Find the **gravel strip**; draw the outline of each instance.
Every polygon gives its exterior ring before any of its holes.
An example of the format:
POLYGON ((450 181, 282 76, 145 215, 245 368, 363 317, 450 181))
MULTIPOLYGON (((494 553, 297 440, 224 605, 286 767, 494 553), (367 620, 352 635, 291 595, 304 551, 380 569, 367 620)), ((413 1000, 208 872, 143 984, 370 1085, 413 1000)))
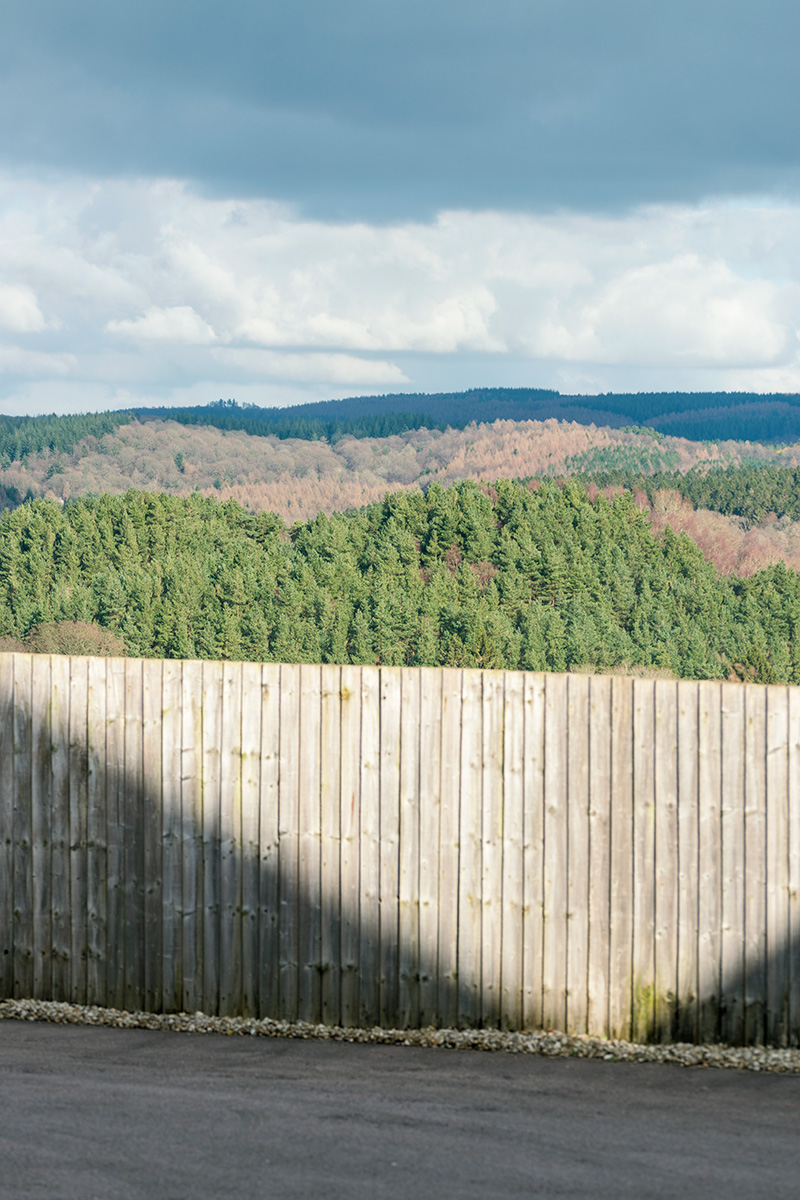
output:
POLYGON ((167 1015, 33 1000, 0 1000, 0 1019, 7 1019, 207 1034, 241 1035, 322 1040, 353 1043, 405 1045, 534 1054, 552 1057, 596 1058, 607 1061, 654 1062, 766 1072, 800 1074, 800 1048, 731 1047, 723 1045, 697 1045, 686 1043, 648 1045, 581 1035, 571 1036, 553 1030, 529 1033, 511 1033, 488 1030, 423 1029, 409 1030, 347 1028, 259 1019, 209 1016, 200 1012, 167 1015))

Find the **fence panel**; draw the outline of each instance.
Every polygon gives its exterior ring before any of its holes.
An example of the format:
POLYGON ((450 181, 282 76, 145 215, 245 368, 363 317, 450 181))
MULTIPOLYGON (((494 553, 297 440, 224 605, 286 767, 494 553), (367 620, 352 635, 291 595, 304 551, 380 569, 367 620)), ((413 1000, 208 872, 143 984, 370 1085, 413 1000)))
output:
POLYGON ((799 688, 449 669, 139 661, 0 654, 0 994, 171 1011, 183 1009, 348 1024, 546 1027, 611 1036, 800 1043, 800 692, 799 688))

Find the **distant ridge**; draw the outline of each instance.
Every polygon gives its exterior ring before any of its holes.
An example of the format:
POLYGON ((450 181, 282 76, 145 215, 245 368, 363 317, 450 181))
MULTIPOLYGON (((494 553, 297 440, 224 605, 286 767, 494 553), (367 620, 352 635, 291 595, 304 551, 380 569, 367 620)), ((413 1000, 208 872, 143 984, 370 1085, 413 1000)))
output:
POLYGON ((463 428, 472 422, 489 423, 498 420, 566 420, 617 428, 636 425, 695 440, 730 440, 785 444, 800 441, 800 393, 706 392, 603 393, 598 395, 562 394, 555 390, 536 388, 477 388, 459 392, 425 393, 400 393, 346 398, 280 408, 238 404, 235 400, 221 400, 204 406, 133 409, 139 420, 161 419, 275 436, 333 440, 342 435, 375 437, 420 428, 463 428))

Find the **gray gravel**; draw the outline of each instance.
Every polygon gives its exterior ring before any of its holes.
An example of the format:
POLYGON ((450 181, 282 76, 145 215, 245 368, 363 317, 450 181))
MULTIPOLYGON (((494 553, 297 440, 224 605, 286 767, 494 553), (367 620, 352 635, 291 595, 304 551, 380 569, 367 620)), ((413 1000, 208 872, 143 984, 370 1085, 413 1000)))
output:
POLYGON ((261 1019, 209 1016, 202 1013, 157 1014, 34 1000, 0 1000, 0 1019, 181 1032, 358 1043, 434 1047, 465 1050, 501 1051, 507 1053, 653 1063, 664 1063, 800 1075, 800 1048, 733 1047, 722 1045, 697 1045, 685 1043, 647 1045, 587 1036, 573 1036, 555 1031, 512 1033, 489 1030, 422 1029, 410 1030, 348 1028, 261 1019))

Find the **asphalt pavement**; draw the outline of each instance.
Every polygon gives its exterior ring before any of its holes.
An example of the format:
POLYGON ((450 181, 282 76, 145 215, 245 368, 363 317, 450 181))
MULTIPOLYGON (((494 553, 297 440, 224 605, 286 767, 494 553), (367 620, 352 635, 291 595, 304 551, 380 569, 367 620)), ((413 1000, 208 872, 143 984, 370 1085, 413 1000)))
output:
POLYGON ((545 1058, 523 1055, 125 1030, 0 1021, 0 1197, 4 1200, 223 1200, 238 1197, 398 1200, 505 1197, 586 1198, 792 1200, 800 1199, 800 1077, 646 1064, 545 1058))

